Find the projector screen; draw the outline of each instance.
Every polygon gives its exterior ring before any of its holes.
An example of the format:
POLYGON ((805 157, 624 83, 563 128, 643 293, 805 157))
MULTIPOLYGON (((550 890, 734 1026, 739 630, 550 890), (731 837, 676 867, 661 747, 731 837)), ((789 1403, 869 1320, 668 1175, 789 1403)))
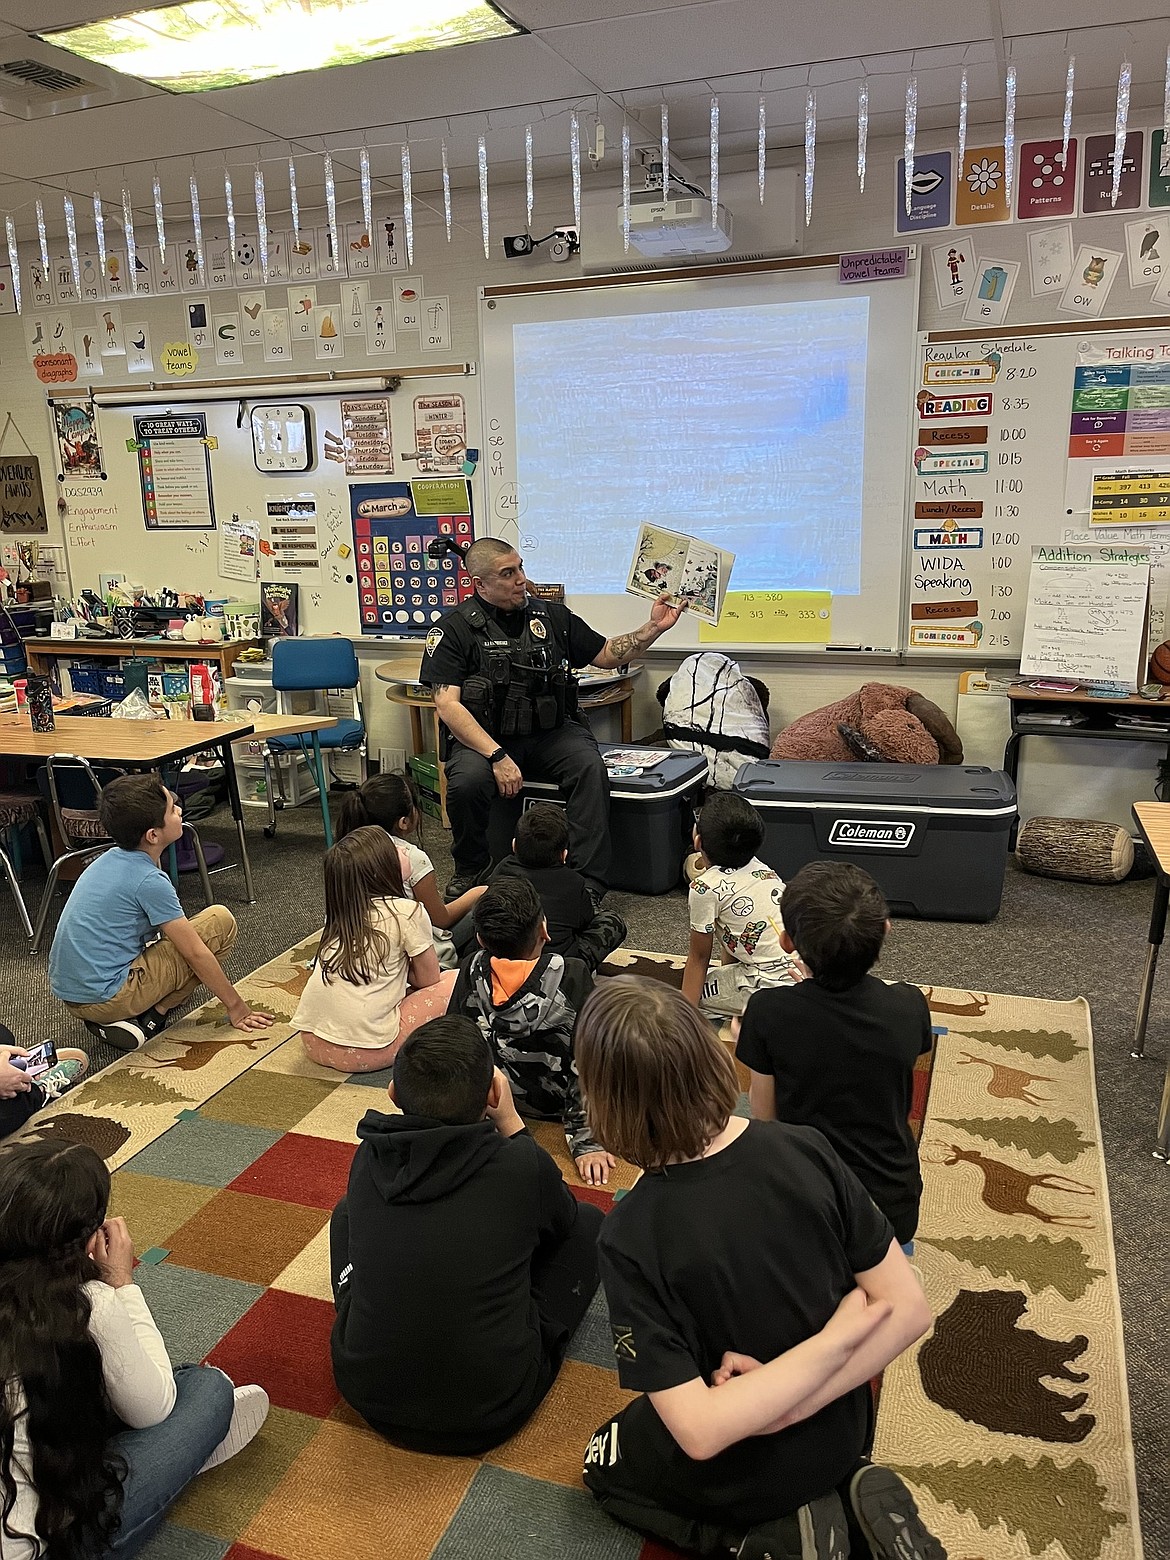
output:
MULTIPOLYGON (((564 583, 573 607, 604 633, 619 631, 641 621, 645 606, 623 593, 635 537, 644 522, 699 536, 736 555, 730 590, 829 590, 833 596, 833 638, 885 649, 898 644, 915 284, 883 282, 869 289, 838 286, 835 268, 806 268, 760 275, 534 292, 491 291, 483 307, 485 448, 491 530, 518 545, 533 580, 564 583)), ((681 648, 697 640, 697 625, 684 618, 669 640, 681 648)))

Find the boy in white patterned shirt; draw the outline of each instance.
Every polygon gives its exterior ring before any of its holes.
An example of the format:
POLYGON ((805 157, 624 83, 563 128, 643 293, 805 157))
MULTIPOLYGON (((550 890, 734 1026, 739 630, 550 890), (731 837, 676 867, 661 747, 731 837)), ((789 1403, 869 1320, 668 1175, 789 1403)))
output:
POLYGON ((764 826, 758 812, 746 799, 731 791, 714 791, 702 807, 694 833, 694 843, 709 865, 691 884, 689 895, 690 945, 681 991, 695 1005, 716 1015, 739 1015, 753 991, 793 983, 802 977, 797 958, 786 952, 779 941, 784 928, 779 909, 785 882, 755 855, 764 839, 764 826), (722 962, 709 968, 717 938, 722 962))

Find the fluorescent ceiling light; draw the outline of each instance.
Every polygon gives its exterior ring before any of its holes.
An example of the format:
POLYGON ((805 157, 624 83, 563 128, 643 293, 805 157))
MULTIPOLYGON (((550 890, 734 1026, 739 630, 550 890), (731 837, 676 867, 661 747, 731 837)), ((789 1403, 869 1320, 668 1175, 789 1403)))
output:
POLYGON ((512 35, 525 30, 508 20, 489 0, 190 0, 39 35, 44 41, 86 59, 175 92, 196 92, 255 82, 273 77, 512 35))

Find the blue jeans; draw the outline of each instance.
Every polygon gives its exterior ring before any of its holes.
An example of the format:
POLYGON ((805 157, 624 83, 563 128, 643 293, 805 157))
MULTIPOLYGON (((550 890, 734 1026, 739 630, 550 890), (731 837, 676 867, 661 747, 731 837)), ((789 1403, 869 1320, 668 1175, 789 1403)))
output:
POLYGON ((113 1440, 113 1447, 125 1460, 128 1470, 123 1489, 122 1520, 111 1547, 101 1553, 122 1560, 137 1553, 162 1523, 168 1509, 228 1433, 234 1405, 233 1385, 220 1371, 200 1365, 183 1365, 174 1369, 177 1398, 170 1415, 157 1426, 120 1432, 113 1440))
POLYGON ((914 1240, 910 1240, 909 1242, 901 1243, 901 1249, 908 1258, 912 1258, 914 1254, 915 1248, 914 1240))

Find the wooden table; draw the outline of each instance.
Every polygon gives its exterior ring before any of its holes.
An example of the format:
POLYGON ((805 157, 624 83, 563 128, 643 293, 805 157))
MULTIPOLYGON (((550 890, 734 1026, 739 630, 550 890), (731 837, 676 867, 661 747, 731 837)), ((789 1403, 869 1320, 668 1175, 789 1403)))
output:
MULTIPOLYGON (((1152 988, 1160 950, 1164 938, 1170 894, 1170 803, 1140 802, 1133 805, 1132 811, 1140 833, 1148 848, 1157 872, 1150 920, 1148 953, 1143 977, 1131 1056, 1143 1058, 1152 988)), ((1154 1156, 1163 1161, 1170 1159, 1170 1048, 1168 1048, 1166 1071, 1159 1111, 1154 1156)))
POLYGON ((230 675, 237 657, 258 642, 251 639, 236 639, 202 644, 151 636, 147 638, 115 639, 51 639, 30 637, 24 643, 29 670, 35 674, 51 673, 57 661, 66 658, 124 660, 140 659, 177 660, 208 663, 219 667, 221 679, 230 675))
MULTIPOLYGON (((337 726, 337 717, 324 715, 258 712, 247 714, 246 721, 251 735, 242 735, 235 740, 265 743, 273 738, 308 735, 311 739, 312 757, 306 747, 305 756, 313 772, 318 788, 326 848, 333 845, 333 835, 328 803, 325 767, 319 741, 319 732, 337 726)), ((274 817, 271 796, 269 819, 274 817)))
POLYGON ((243 722, 168 720, 164 719, 139 721, 99 717, 64 716, 57 718, 53 732, 33 732, 27 715, 0 716, 0 756, 47 759, 56 755, 68 755, 140 769, 156 769, 163 764, 213 747, 221 752, 231 808, 237 826, 247 903, 256 902, 244 828, 242 806, 231 748, 233 742, 250 737, 258 717, 247 716, 243 722))

